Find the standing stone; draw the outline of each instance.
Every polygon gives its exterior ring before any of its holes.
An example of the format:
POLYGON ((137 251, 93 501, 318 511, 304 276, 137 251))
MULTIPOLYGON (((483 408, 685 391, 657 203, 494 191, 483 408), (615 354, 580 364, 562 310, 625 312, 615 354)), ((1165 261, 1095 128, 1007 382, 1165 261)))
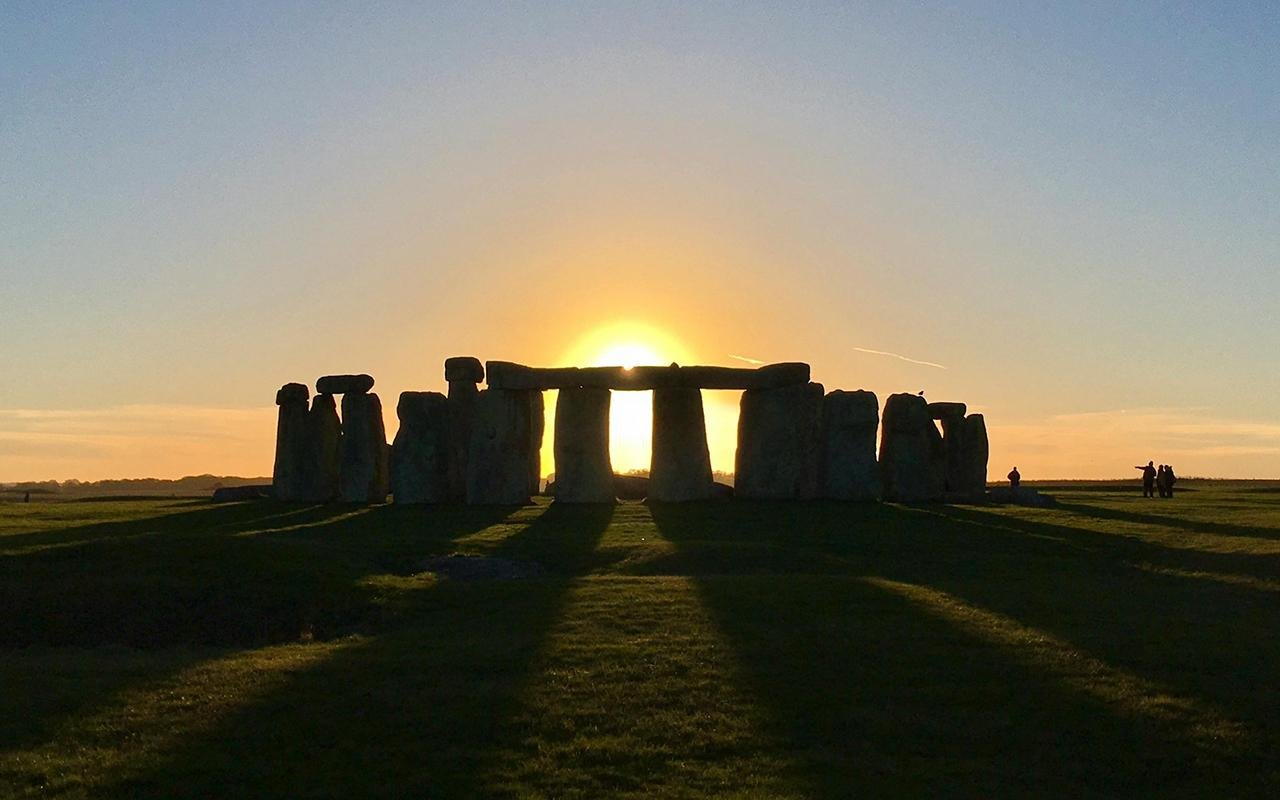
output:
POLYGON ((545 431, 545 401, 542 390, 531 390, 527 393, 530 410, 530 444, 529 456, 530 496, 540 494, 541 484, 541 452, 545 431))
POLYGON ((823 405, 823 451, 824 497, 840 500, 877 500, 882 492, 876 454, 876 438, 879 419, 879 406, 877 396, 869 391, 850 391, 836 390, 826 395, 823 405))
POLYGON ((817 497, 821 490, 820 474, 822 457, 821 414, 824 394, 820 383, 769 389, 750 389, 742 393, 735 470, 735 497, 759 499, 809 499, 817 497))
POLYGON ((713 496, 713 479, 706 434, 704 409, 700 390, 696 388, 658 388, 653 390, 653 431, 648 498, 658 502, 682 502, 707 499, 713 496))
POLYGON ((314 396, 307 420, 311 448, 312 478, 307 500, 313 502, 329 502, 338 497, 342 454, 342 428, 333 394, 322 394, 314 396))
POLYGON ((517 390, 489 389, 479 392, 474 405, 474 414, 466 477, 466 501, 474 505, 514 505, 527 503, 530 498, 530 446, 534 436, 531 415, 532 402, 527 391, 517 390))
POLYGON ((883 414, 880 455, 880 467, 884 499, 899 502, 921 502, 939 500, 941 495, 941 485, 935 478, 934 438, 941 439, 929 415, 923 397, 911 394, 893 394, 886 401, 883 414))
POLYGON ((556 481, 556 501, 568 503, 613 503, 615 499, 609 449, 610 390, 595 388, 560 389, 555 413, 554 446, 556 481))
POLYGON ((449 498, 450 438, 448 401, 444 395, 436 392, 403 392, 396 407, 400 425, 392 447, 391 478, 391 493, 396 504, 442 503, 449 498))
POLYGON ((343 450, 340 479, 340 497, 345 502, 368 503, 382 503, 386 501, 388 490, 388 453, 380 400, 376 393, 354 393, 344 395, 342 400, 343 450))
POLYGON ((279 407, 275 456, 273 468, 273 490, 276 498, 283 501, 292 502, 306 500, 310 471, 308 428, 307 423, 309 390, 304 384, 290 383, 283 386, 277 393, 276 402, 279 407))
POLYGON ((960 459, 959 480, 959 491, 971 498, 979 498, 986 492, 987 473, 989 454, 989 443, 983 415, 974 413, 964 418, 963 446, 960 459))
POLYGON ((949 496, 963 492, 963 457, 965 433, 965 416, 966 407, 964 403, 931 403, 926 407, 932 419, 941 421, 942 430, 942 453, 943 461, 942 470, 943 476, 942 481, 944 493, 949 496))
POLYGON ((448 388, 449 434, 450 439, 449 462, 449 495, 451 500, 463 501, 466 497, 467 468, 476 402, 479 392, 477 384, 484 379, 484 370, 480 361, 473 357, 450 357, 444 361, 444 373, 448 388))

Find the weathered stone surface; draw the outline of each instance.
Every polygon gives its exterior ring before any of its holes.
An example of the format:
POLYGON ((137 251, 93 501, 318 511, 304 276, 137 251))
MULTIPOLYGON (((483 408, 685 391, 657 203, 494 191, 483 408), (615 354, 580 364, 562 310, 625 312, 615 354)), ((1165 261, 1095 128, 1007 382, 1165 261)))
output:
POLYGON ((567 503, 613 503, 615 499, 609 449, 609 426, 610 392, 606 389, 574 388, 560 390, 556 407, 553 445, 554 449, 556 482, 556 501, 567 503))
POLYGON ((338 497, 342 458, 342 427, 338 414, 334 396, 330 394, 317 394, 313 400, 307 419, 311 449, 312 475, 307 499, 312 502, 330 502, 338 497))
POLYGON ((444 395, 436 392, 402 392, 397 407, 397 413, 400 423, 392 448, 391 491, 395 504, 443 503, 449 499, 449 480, 450 442, 448 401, 444 395))
POLYGON ((824 496, 831 499, 844 500, 874 500, 880 497, 881 483, 876 454, 879 407, 877 396, 869 391, 850 391, 836 390, 826 395, 823 404, 823 454, 824 496))
POLYGON ((316 383, 317 393, 338 394, 357 394, 370 392, 374 384, 374 380, 372 376, 365 374, 357 375, 330 375, 319 378, 316 383))
POLYGON ((960 491, 968 495, 980 495, 986 490, 987 472, 989 457, 989 443, 983 414, 971 414, 964 418, 964 433, 958 474, 960 491))
POLYGON ((682 502, 709 499, 713 492, 713 480, 708 448, 701 391, 695 388, 660 388, 653 391, 653 430, 648 498, 657 502, 682 502))
POLYGON ((342 398, 342 459, 340 479, 340 497, 344 502, 375 503, 385 502, 388 494, 388 452, 380 398, 374 393, 348 393, 342 398))
POLYGON ((649 390, 661 388, 753 389, 776 388, 807 383, 810 375, 809 365, 800 363, 787 363, 768 365, 753 369, 706 366, 639 366, 628 370, 622 367, 556 368, 534 368, 509 362, 490 361, 485 365, 489 388, 540 390, 576 388, 597 388, 619 390, 649 390))
POLYGON ((941 500, 941 489, 935 470, 934 437, 941 439, 929 415, 923 397, 911 394, 893 394, 885 402, 881 428, 880 468, 883 499, 899 502, 923 502, 941 500))
POLYGON ((308 406, 305 386, 301 393, 296 390, 297 384, 287 384, 277 393, 278 415, 276 443, 272 480, 275 496, 282 501, 293 502, 305 500, 310 478, 310 451, 307 422, 308 406))
POLYGON ((471 440, 466 475, 466 499, 469 504, 486 505, 512 505, 528 503, 530 497, 530 448, 533 438, 533 428, 531 418, 532 403, 528 392, 498 389, 480 391, 475 401, 471 440))
POLYGON ((1009 503, 1033 507, 1051 507, 1056 505, 1056 500, 1052 496, 1040 493, 1033 488, 1022 486, 1015 488, 1007 486, 993 486, 986 494, 986 498, 995 503, 1009 503))
POLYGON ((744 392, 741 402, 736 460, 735 497, 754 499, 807 499, 819 496, 822 452, 821 419, 823 388, 821 384, 811 384, 770 389, 755 389, 744 392))
POLYGON ((450 357, 444 361, 444 374, 446 382, 462 382, 479 383, 483 381, 485 373, 482 363, 476 357, 450 357))
POLYGON ((288 402, 307 401, 309 397, 309 391, 306 385, 298 383, 286 383, 278 390, 275 401, 277 405, 282 405, 288 402))
POLYGON ((932 419, 939 420, 945 420, 949 418, 960 417, 964 417, 967 411, 966 404, 961 402, 932 402, 927 404, 926 408, 929 415, 932 419))
POLYGON ((545 399, 541 391, 530 391, 527 396, 530 407, 530 446, 529 456, 530 496, 539 494, 541 486, 541 453, 545 431, 545 399))
POLYGON ((624 475, 614 474, 613 479, 613 489, 615 497, 624 500, 644 500, 649 494, 651 483, 650 478, 642 475, 624 475))
POLYGON ((480 392, 475 383, 470 381, 451 381, 448 386, 449 431, 450 439, 449 492, 451 500, 461 501, 466 499, 466 491, 467 469, 476 403, 480 392))

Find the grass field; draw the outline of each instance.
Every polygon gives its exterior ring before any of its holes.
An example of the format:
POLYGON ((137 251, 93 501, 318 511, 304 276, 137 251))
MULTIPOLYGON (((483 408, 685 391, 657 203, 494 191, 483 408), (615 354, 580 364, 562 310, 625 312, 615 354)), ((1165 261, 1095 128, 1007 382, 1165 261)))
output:
POLYGON ((1133 490, 1061 487, 1056 509, 745 503, 675 507, 398 508, 302 507, 178 500, 0 504, 0 793, 18 797, 399 796, 1034 796, 1276 796, 1280 786, 1280 493, 1273 484, 1190 484, 1173 500, 1144 500, 1133 490), (427 558, 455 552, 538 562, 546 575, 528 580, 458 581, 423 572, 427 558))

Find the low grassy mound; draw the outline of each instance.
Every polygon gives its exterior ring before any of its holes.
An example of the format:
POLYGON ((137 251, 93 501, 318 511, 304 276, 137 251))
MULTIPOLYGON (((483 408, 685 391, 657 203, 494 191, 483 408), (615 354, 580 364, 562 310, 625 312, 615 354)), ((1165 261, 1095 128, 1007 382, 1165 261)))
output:
POLYGON ((1205 484, 1170 500, 1140 498, 1129 488, 1055 486, 1056 509, 748 503, 663 506, 474 508, 323 507, 171 500, 2 504, 0 513, 0 795, 33 797, 384 796, 848 796, 859 794, 1262 796, 1280 790, 1280 614, 1280 506, 1257 484, 1205 484))

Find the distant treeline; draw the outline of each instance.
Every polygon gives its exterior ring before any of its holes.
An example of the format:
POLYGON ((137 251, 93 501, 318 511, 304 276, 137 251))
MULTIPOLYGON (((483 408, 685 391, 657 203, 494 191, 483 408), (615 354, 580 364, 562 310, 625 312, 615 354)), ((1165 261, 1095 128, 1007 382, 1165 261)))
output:
POLYGON ((88 482, 72 479, 64 481, 34 481, 0 484, 0 495, 7 499, 20 498, 30 493, 33 498, 50 499, 54 497, 117 496, 159 495, 166 496, 197 496, 208 495, 215 489, 221 487, 271 483, 271 477, 218 476, 206 474, 175 479, 140 478, 134 479, 114 479, 88 482))

